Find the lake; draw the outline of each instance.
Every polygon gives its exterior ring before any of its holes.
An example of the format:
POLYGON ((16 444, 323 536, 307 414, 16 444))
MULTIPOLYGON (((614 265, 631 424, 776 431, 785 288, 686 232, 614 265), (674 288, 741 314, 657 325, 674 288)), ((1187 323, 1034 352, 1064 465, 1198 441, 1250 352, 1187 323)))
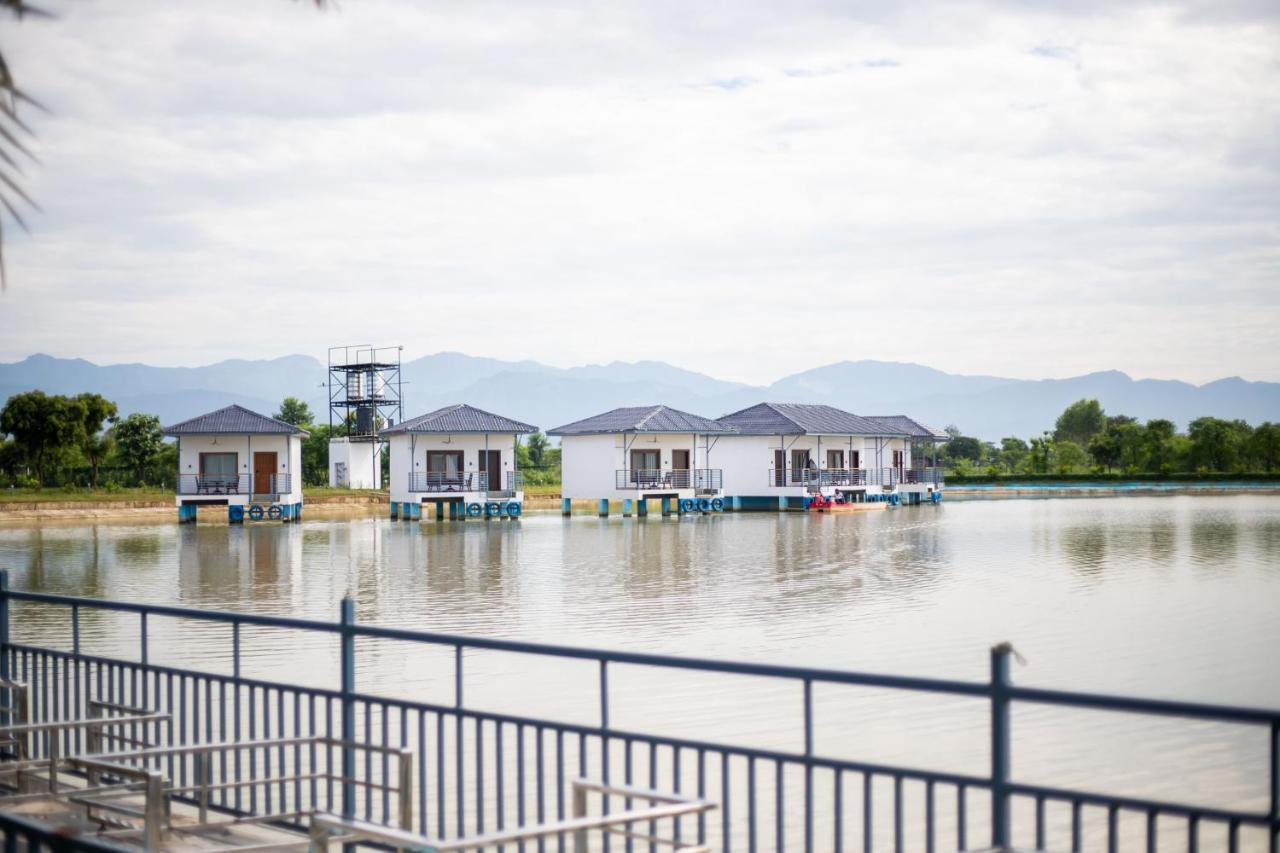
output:
MULTIPOLYGON (((977 680, 986 679, 990 645, 1008 639, 1027 661, 1012 670, 1016 682, 1071 689, 1271 707, 1279 707, 1280 495, 1229 495, 961 502, 852 515, 760 514, 632 519, 529 513, 520 522, 409 523, 370 518, 237 527, 223 525, 23 523, 0 524, 0 561, 15 588, 99 597, 336 619, 339 599, 351 593, 361 622, 543 642, 977 680)), ((1014 713, 1014 775, 1026 781, 1258 809, 1267 805, 1266 735, 1253 728, 1020 706, 1014 713)), ((985 774, 987 708, 971 700, 842 688, 816 692, 817 748, 821 754, 985 774)), ((611 675, 615 726, 796 750, 799 696, 792 690, 625 668, 611 675)), ((467 661, 467 705, 590 723, 597 713, 594 667, 477 651, 467 661)), ((362 691, 451 702, 450 651, 362 641, 357 679, 362 691)), ((260 631, 245 633, 245 674, 335 687, 336 646, 309 638, 260 631)), ((230 668, 227 630, 155 620, 152 660, 221 672, 230 668)), ((135 623, 104 612, 81 620, 85 651, 135 656, 135 623)), ((30 605, 15 605, 14 637, 68 647, 67 624, 30 605)))

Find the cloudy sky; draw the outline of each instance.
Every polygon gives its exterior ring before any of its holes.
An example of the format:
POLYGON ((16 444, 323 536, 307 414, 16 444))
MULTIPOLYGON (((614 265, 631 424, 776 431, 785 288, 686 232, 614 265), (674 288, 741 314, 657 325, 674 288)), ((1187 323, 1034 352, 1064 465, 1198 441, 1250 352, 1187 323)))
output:
POLYGON ((404 344, 406 358, 446 350, 567 365, 654 357, 726 378, 761 383, 820 363, 857 358, 916 361, 952 371, 1041 378, 1117 367, 1139 377, 1280 379, 1280 8, 1271 2, 1174 5, 1102 3, 690 3, 569 4, 348 0, 328 12, 287 0, 174 3, 170 0, 46 0, 56 20, 0 21, 0 48, 22 84, 52 111, 31 117, 40 161, 27 182, 43 209, 6 247, 10 286, 0 300, 0 361, 38 353, 172 365, 303 352, 321 356, 330 343, 404 344))

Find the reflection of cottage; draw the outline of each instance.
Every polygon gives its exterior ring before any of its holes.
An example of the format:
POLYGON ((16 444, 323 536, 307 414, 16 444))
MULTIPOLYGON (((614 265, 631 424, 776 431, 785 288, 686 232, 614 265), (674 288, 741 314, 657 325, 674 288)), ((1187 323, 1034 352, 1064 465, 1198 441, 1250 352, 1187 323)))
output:
POLYGON ((164 434, 178 438, 177 502, 180 522, 194 522, 198 506, 223 505, 228 507, 228 520, 233 523, 259 519, 299 520, 302 509, 302 442, 308 433, 299 427, 256 413, 236 404, 165 428, 164 434))
POLYGON ((421 518, 422 504, 434 503, 436 518, 443 518, 447 507, 451 517, 462 517, 460 513, 489 517, 519 515, 523 501, 523 482, 516 463, 516 448, 520 435, 534 432, 536 427, 458 403, 411 419, 381 431, 390 445, 390 516, 408 519, 421 518))

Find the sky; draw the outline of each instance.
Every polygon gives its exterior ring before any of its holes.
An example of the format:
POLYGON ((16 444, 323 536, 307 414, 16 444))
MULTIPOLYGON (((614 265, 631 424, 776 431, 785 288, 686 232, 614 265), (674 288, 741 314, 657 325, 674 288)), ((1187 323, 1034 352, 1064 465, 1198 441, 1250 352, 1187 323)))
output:
POLYGON ((405 359, 445 350, 566 365, 655 358, 725 379, 757 383, 846 358, 917 362, 950 371, 1040 379, 1117 368, 1137 377, 1280 379, 1280 6, 1271 2, 1124 3, 926 2, 541 3, 348 0, 324 10, 286 0, 174 3, 168 0, 44 0, 54 19, 0 20, 0 48, 20 85, 49 109, 26 112, 39 162, 26 166, 25 186, 39 204, 26 235, 5 222, 8 289, 0 298, 0 361, 42 352, 97 361, 184 365, 308 352, 348 343, 403 345, 405 359))

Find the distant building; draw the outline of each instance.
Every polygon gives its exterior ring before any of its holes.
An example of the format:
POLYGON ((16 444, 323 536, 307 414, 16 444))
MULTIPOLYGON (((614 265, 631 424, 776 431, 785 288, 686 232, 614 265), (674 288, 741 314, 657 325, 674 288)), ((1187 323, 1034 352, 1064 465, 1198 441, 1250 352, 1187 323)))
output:
POLYGON ((303 505, 302 482, 302 441, 308 434, 306 430, 237 405, 232 405, 165 428, 164 434, 178 438, 177 502, 180 522, 194 522, 198 506, 223 505, 228 506, 228 520, 233 523, 264 519, 294 521, 300 519, 303 505))
POLYGON ((516 450, 520 435, 535 432, 537 427, 462 404, 456 404, 410 419, 380 431, 390 447, 390 497, 392 516, 410 519, 420 516, 423 503, 436 504, 437 517, 443 517, 446 507, 455 517, 460 507, 474 515, 475 504, 485 516, 520 514, 523 503, 523 480, 517 467, 516 450))
POLYGON ((550 430, 548 435, 561 437, 562 494, 565 499, 636 500, 721 495, 722 482, 717 443, 722 435, 733 430, 715 420, 660 405, 616 409, 550 430))
POLYGON ((858 501, 896 491, 908 480, 921 483, 930 492, 941 485, 941 477, 917 467, 911 455, 913 432, 925 429, 911 421, 911 427, 895 418, 865 418, 825 404, 761 403, 719 418, 718 422, 732 429, 717 446, 717 464, 723 468, 725 494, 733 496, 737 508, 804 506, 804 498, 819 494, 858 501))

